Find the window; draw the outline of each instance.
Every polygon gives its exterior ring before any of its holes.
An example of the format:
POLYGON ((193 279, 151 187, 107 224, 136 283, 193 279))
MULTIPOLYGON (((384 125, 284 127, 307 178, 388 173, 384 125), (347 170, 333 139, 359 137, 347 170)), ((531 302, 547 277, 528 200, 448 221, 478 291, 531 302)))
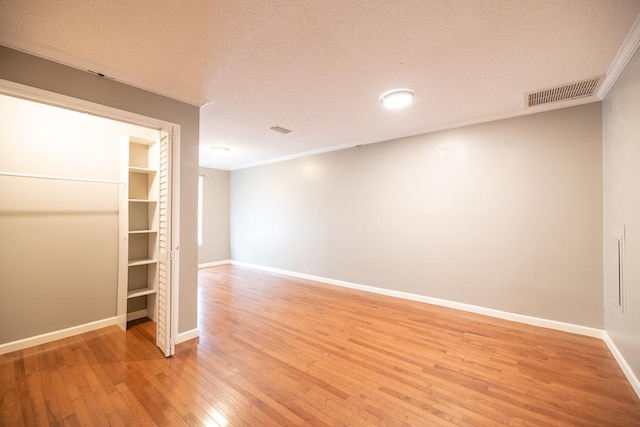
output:
POLYGON ((204 178, 203 174, 198 177, 198 216, 197 220, 198 234, 198 246, 202 246, 203 242, 203 196, 204 178))

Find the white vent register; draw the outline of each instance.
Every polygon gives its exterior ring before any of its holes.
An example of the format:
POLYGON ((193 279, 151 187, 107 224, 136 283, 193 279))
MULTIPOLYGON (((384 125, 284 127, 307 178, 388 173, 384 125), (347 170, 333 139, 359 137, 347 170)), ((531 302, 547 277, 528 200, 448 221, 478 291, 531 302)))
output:
POLYGON ((588 79, 574 82, 554 87, 525 94, 526 107, 530 107, 550 103, 576 99, 589 96, 594 95, 605 77, 604 75, 588 79))

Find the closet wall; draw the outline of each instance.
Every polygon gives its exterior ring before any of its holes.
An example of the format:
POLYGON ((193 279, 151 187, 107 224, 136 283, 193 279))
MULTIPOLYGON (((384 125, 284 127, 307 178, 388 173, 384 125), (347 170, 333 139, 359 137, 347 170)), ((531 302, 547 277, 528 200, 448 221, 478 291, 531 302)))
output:
MULTIPOLYGON (((0 176, 0 344, 116 316, 118 249, 118 205, 120 186, 115 184, 63 181, 0 176)), ((119 177, 119 144, 129 133, 153 139, 157 131, 19 99, 0 95, 0 171, 117 181, 119 177)))

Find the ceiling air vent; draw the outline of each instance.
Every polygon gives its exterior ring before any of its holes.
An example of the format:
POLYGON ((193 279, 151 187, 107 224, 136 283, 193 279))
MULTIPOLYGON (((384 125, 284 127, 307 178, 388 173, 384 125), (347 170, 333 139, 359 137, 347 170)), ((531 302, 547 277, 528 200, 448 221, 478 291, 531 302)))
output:
POLYGON ((284 134, 288 134, 292 132, 291 130, 275 125, 277 126, 272 126, 270 129, 277 132, 284 134))
POLYGON ((570 100, 588 96, 594 95, 605 76, 600 76, 593 78, 575 82, 547 89, 525 94, 526 98, 526 105, 530 107, 554 102, 570 100))

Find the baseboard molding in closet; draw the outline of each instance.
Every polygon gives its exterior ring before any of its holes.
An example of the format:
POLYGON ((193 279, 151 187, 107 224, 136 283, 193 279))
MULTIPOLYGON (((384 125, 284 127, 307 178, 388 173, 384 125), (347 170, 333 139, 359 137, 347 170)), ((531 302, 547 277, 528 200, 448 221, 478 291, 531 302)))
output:
POLYGON ((23 339, 3 344, 0 344, 0 355, 24 349, 30 347, 51 342, 72 336, 118 324, 118 317, 112 317, 110 318, 104 319, 51 332, 23 339))

